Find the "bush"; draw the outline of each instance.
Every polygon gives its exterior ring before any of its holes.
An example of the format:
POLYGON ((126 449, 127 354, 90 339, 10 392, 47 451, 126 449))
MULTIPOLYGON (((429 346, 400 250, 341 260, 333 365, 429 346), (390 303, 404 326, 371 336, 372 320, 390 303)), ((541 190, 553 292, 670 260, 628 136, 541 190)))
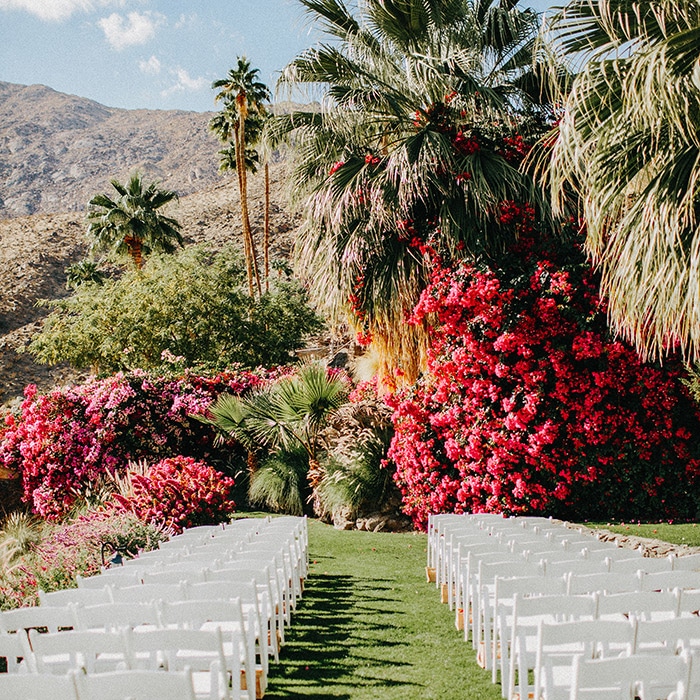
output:
POLYGON ((245 274, 239 258, 231 250, 212 255, 200 247, 191 247, 177 255, 150 258, 142 270, 129 270, 121 278, 107 281, 102 285, 80 285, 73 296, 49 303, 55 308, 46 320, 42 331, 31 343, 29 350, 39 361, 51 364, 65 361, 77 368, 86 368, 106 374, 138 368, 155 371, 171 370, 173 362, 180 367, 204 367, 217 370, 239 363, 247 367, 268 366, 287 363, 306 335, 318 331, 322 325, 320 319, 308 306, 305 292, 292 280, 279 280, 259 299, 251 298, 245 290, 245 274))
MULTIPOLYGON (((141 550, 155 549, 167 537, 161 530, 149 524, 144 523, 133 515, 103 509, 90 511, 60 525, 43 524, 40 541, 27 550, 18 553, 0 567, 0 610, 38 603, 38 593, 40 589, 47 592, 77 586, 76 575, 89 576, 99 573, 102 565, 103 545, 135 553, 141 550)), ((11 538, 4 537, 0 546, 0 550, 7 550, 6 544, 11 538)))
POLYGON ((231 498, 231 491, 234 485, 234 480, 225 476, 208 465, 188 457, 178 456, 164 459, 151 466, 142 474, 132 474, 133 493, 129 495, 114 494, 113 498, 117 508, 132 513, 141 520, 178 533, 185 528, 201 525, 216 524, 226 521, 235 510, 235 504, 231 498))
POLYGON ((232 455, 233 443, 215 445, 214 429, 189 416, 204 411, 222 391, 238 395, 265 383, 267 377, 275 376, 275 372, 231 371, 211 377, 187 375, 177 378, 158 377, 137 371, 100 380, 92 380, 76 387, 55 389, 42 396, 33 386, 28 387, 19 414, 8 414, 0 425, 0 466, 22 476, 24 500, 30 504, 34 512, 45 517, 58 517, 68 512, 80 495, 106 475, 124 469, 130 461, 146 458, 150 461, 180 455, 206 460, 221 470, 226 470, 232 455))
POLYGON ((251 475, 249 497, 251 503, 259 505, 275 512, 284 513, 300 516, 305 513, 305 505, 309 502, 310 490, 307 482, 309 467, 308 455, 304 449, 298 447, 280 450, 265 460, 259 468, 251 475))
MULTIPOLYGON (((532 235, 525 235, 519 248, 499 261, 499 268, 464 263, 455 269, 438 267, 414 314, 415 320, 436 318, 427 374, 414 387, 393 397, 395 434, 390 453, 397 466, 396 479, 404 498, 404 508, 418 526, 425 526, 428 513, 489 511, 516 514, 535 513, 566 518, 689 519, 698 517, 700 462, 700 414, 680 381, 684 370, 672 360, 662 367, 644 363, 626 343, 609 338, 604 307, 597 296, 597 278, 576 247, 535 246, 532 235)), ((511 205, 507 222, 519 221, 524 231, 531 227, 531 211, 511 205)))

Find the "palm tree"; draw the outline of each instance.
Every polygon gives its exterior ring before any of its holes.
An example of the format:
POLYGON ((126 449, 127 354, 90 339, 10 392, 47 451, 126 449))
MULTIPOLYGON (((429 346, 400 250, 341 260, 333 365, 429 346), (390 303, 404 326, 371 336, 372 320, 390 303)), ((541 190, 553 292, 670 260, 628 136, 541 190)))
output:
POLYGON ((532 70, 538 24, 536 12, 516 8, 516 2, 487 0, 366 0, 354 16, 341 0, 300 0, 333 41, 305 51, 284 70, 282 86, 306 87, 321 98, 321 111, 298 111, 275 119, 268 132, 272 141, 288 137, 295 153, 295 178, 305 218, 296 249, 298 269, 308 274, 313 294, 332 318, 340 321, 353 309, 355 325, 370 333, 389 368, 401 368, 409 381, 415 376, 424 345, 421 333, 406 326, 404 317, 414 306, 430 272, 429 248, 438 249, 442 256, 496 254, 505 244, 495 213, 501 201, 530 197, 529 181, 495 149, 502 135, 538 127, 549 114, 542 103, 539 74, 532 70))
POLYGON ((700 4, 686 0, 612 0, 602 3, 574 0, 554 20, 552 29, 561 51, 583 66, 573 84, 553 151, 552 170, 553 193, 560 212, 565 212, 565 194, 573 190, 578 196, 579 211, 587 225, 586 248, 602 272, 602 293, 607 299, 612 327, 635 344, 643 357, 660 359, 667 351, 679 349, 689 359, 700 360, 700 138, 697 126, 700 121, 700 75, 697 61, 700 30, 700 4))
MULTIPOLYGON (((236 68, 230 69, 226 77, 216 81, 212 84, 213 89, 219 90, 215 99, 223 103, 222 111, 211 120, 210 128, 216 132, 222 141, 230 143, 233 147, 233 153, 239 188, 242 224, 250 294, 253 295, 256 286, 258 294, 262 291, 257 266, 257 258, 250 224, 247 189, 247 156, 251 147, 259 138, 261 130, 261 121, 265 113, 264 103, 270 96, 268 88, 261 82, 257 80, 258 69, 251 69, 249 61, 244 57, 238 57, 236 68)), ((229 156, 227 164, 233 163, 229 156)))
POLYGON ((143 265, 143 256, 155 252, 173 253, 177 246, 183 246, 182 237, 180 233, 181 226, 178 221, 161 213, 161 209, 178 198, 175 192, 158 188, 158 182, 145 184, 141 175, 136 173, 131 176, 127 184, 123 185, 116 180, 110 181, 119 196, 113 199, 106 194, 99 194, 90 199, 87 217, 89 223, 88 234, 93 238, 92 251, 109 250, 121 256, 127 254, 139 270, 143 265))
POLYGON ((104 283, 106 276, 105 272, 101 270, 96 262, 88 259, 84 259, 69 266, 65 270, 67 279, 66 284, 67 289, 75 290, 83 284, 94 284, 101 287, 104 283))

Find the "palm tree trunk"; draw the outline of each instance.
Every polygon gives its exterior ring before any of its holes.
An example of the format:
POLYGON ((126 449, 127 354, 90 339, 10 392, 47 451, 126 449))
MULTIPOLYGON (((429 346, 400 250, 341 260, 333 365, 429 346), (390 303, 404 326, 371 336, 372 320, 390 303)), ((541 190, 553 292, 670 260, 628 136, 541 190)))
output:
POLYGON ((246 222, 245 209, 243 204, 245 184, 243 178, 243 171, 239 156, 239 145, 238 140, 235 141, 236 161, 236 167, 239 191, 239 196, 241 204, 242 229, 248 286, 250 296, 254 297, 254 278, 252 262, 253 257, 249 243, 249 236, 246 230, 246 222))
POLYGON ((143 255, 141 239, 136 236, 128 236, 123 239, 126 245, 130 256, 139 270, 143 268, 143 255))
POLYGON ((269 168, 269 164, 266 160, 264 168, 265 178, 265 204, 264 227, 264 256, 265 278, 265 291, 269 293, 269 255, 270 233, 270 189, 269 168))

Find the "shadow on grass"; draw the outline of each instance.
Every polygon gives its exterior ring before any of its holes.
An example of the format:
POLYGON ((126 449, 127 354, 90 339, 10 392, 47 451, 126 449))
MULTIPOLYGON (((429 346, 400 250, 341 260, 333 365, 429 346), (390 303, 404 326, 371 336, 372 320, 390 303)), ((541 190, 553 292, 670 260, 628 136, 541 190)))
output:
POLYGON ((412 695, 409 682, 390 677, 399 674, 403 663, 395 657, 400 656, 400 649, 393 653, 390 648, 401 645, 391 639, 401 613, 395 612, 390 604, 396 601, 385 593, 391 589, 380 579, 365 579, 344 575, 317 574, 310 578, 291 627, 286 634, 286 645, 282 650, 280 663, 272 666, 266 700, 275 700, 302 697, 311 700, 325 700, 329 698, 349 700, 353 688, 405 686, 408 694, 412 695), (387 651, 382 658, 375 651, 379 648, 387 651))

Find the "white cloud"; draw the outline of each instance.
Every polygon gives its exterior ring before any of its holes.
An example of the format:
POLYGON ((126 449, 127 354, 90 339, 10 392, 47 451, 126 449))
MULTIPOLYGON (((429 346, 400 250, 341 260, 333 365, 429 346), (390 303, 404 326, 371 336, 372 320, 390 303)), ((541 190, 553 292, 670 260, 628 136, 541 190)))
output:
POLYGON ((141 14, 137 12, 131 12, 125 17, 116 12, 98 21, 98 24, 103 31, 108 42, 115 50, 120 50, 126 47, 145 43, 155 36, 156 28, 166 20, 162 15, 148 12, 141 14))
POLYGON ((197 14, 195 13, 188 15, 182 13, 177 21, 174 26, 175 29, 178 30, 195 24, 199 19, 197 14))
POLYGON ((153 55, 146 61, 143 60, 139 62, 139 67, 142 73, 147 74, 154 75, 158 75, 161 71, 161 63, 156 56, 153 55))
POLYGON ((205 77, 192 78, 187 71, 181 68, 177 68, 174 72, 177 78, 177 82, 169 88, 161 92, 162 97, 167 97, 175 93, 184 92, 195 92, 203 89, 209 86, 209 82, 205 77))
POLYGON ((76 12, 89 12, 108 5, 123 5, 123 0, 0 0, 0 10, 22 10, 34 15, 45 21, 61 21, 66 19, 76 12))

